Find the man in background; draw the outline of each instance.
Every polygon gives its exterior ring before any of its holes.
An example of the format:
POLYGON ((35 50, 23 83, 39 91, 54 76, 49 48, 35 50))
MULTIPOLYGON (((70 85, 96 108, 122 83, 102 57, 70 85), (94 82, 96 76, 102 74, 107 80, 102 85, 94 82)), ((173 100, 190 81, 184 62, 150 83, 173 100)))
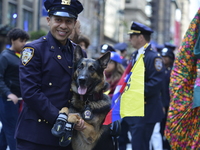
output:
POLYGON ((21 52, 26 42, 29 38, 29 37, 28 33, 23 30, 18 28, 14 28, 8 32, 7 36, 11 45, 11 47, 6 49, 1 52, 0 57, 0 120, 2 123, 2 128, 0 132, 0 150, 6 150, 8 145, 10 150, 15 150, 16 148, 16 141, 14 138, 15 129, 17 120, 20 110, 20 105, 22 101, 19 101, 19 98, 21 98, 21 93, 19 79, 19 67, 21 52))
POLYGON ((156 122, 161 122, 161 121, 164 116, 163 110, 162 107, 162 103, 160 95, 161 91, 161 87, 163 82, 164 76, 164 65, 161 56, 151 48, 150 39, 151 39, 151 35, 153 32, 153 30, 143 24, 137 22, 133 22, 131 26, 131 28, 129 32, 130 38, 130 44, 137 50, 133 53, 131 62, 134 68, 134 66, 141 54, 145 54, 143 58, 145 71, 144 74, 144 91, 140 91, 145 93, 144 94, 144 106, 144 117, 125 117, 124 120, 128 123, 130 132, 132 139, 131 137, 132 150, 149 150, 149 142, 156 122))

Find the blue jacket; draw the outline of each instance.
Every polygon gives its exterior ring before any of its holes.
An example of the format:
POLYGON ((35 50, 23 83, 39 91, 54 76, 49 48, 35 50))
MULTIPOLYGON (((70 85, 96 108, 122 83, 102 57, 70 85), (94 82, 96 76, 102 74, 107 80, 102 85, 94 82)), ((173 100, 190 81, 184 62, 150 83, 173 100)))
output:
POLYGON ((17 138, 29 141, 40 144, 58 146, 59 144, 58 138, 51 134, 51 130, 55 122, 58 115, 60 109, 63 107, 69 106, 69 102, 71 99, 72 94, 70 90, 73 70, 72 65, 73 56, 73 52, 75 44, 68 40, 68 42, 66 46, 68 50, 65 56, 62 51, 64 47, 57 41, 53 37, 50 32, 46 36, 27 44, 24 48, 22 55, 22 60, 20 66, 20 78, 22 95, 24 102, 24 107, 20 116, 18 122, 16 130, 16 136, 17 138))
MULTIPOLYGON (((152 50, 151 45, 150 45, 146 48, 144 56, 145 72, 145 91, 144 89, 145 104, 144 113, 145 113, 144 117, 126 117, 125 119, 129 125, 139 123, 153 123, 160 122, 164 116, 164 113, 162 108, 161 93, 161 88, 163 83, 164 77, 164 72, 165 68, 161 58, 158 53, 152 50)), ((137 52, 134 52, 133 55, 136 55, 137 52)))
POLYGON ((7 98, 8 95, 12 93, 18 96, 19 97, 21 97, 20 85, 19 80, 19 65, 20 59, 15 53, 15 51, 7 49, 6 49, 2 51, 0 55, 0 96, 7 98))

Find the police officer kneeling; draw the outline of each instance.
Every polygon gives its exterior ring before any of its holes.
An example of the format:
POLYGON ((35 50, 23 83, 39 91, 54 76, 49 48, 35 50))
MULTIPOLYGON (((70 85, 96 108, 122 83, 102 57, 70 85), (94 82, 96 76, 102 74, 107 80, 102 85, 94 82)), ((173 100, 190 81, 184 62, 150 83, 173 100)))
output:
MULTIPOLYGON (((73 74, 72 66, 73 52, 75 45, 68 38, 75 26, 78 15, 83 9, 82 4, 77 0, 46 0, 44 5, 48 12, 47 22, 50 28, 50 30, 47 35, 25 45, 22 54, 22 59, 20 65, 20 80, 22 95, 24 102, 23 110, 18 120, 15 136, 17 140, 17 150, 71 150, 71 145, 62 148, 59 144, 59 137, 54 136, 51 132, 51 130, 56 121, 58 123, 67 114, 59 115, 59 111, 64 107, 68 107, 72 94, 70 90, 71 86, 72 72, 73 74)), ((79 130, 84 130, 84 121, 82 120, 74 126, 74 129, 79 130)))

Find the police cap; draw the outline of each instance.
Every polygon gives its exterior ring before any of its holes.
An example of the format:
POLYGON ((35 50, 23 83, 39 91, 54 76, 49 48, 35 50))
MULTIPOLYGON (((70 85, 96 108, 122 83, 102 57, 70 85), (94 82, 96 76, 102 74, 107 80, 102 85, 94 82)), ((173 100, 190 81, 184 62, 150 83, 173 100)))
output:
POLYGON ((128 46, 127 43, 118 43, 114 45, 114 49, 122 51, 126 50, 128 46))
POLYGON ((172 50, 173 52, 175 50, 176 46, 176 45, 169 43, 166 42, 164 45, 166 45, 164 46, 172 50))
POLYGON ((109 51, 112 52, 112 51, 115 52, 115 49, 111 46, 107 44, 103 44, 102 46, 101 44, 101 53, 105 53, 109 51))
POLYGON ((127 33, 130 34, 144 34, 151 35, 152 32, 153 34, 153 30, 147 26, 146 26, 143 24, 137 22, 133 22, 131 26, 131 30, 127 33))
POLYGON ((155 47, 156 47, 158 53, 159 51, 159 54, 164 47, 164 45, 157 44, 155 47))
POLYGON ((161 52, 160 52, 162 57, 170 57, 173 61, 175 58, 175 56, 172 50, 168 48, 167 49, 166 47, 162 49, 161 52))
POLYGON ((46 0, 44 3, 44 5, 47 11, 48 11, 48 15, 53 15, 57 16, 73 18, 77 18, 79 13, 82 12, 83 8, 82 4, 77 0, 46 0))

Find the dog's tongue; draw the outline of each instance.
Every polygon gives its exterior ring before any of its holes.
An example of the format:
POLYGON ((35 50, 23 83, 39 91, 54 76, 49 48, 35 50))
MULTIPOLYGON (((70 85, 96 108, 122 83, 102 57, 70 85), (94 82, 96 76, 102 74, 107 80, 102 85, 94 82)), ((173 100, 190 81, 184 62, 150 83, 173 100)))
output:
POLYGON ((80 87, 79 85, 78 89, 78 93, 81 95, 85 95, 87 90, 87 88, 85 87, 80 87))

